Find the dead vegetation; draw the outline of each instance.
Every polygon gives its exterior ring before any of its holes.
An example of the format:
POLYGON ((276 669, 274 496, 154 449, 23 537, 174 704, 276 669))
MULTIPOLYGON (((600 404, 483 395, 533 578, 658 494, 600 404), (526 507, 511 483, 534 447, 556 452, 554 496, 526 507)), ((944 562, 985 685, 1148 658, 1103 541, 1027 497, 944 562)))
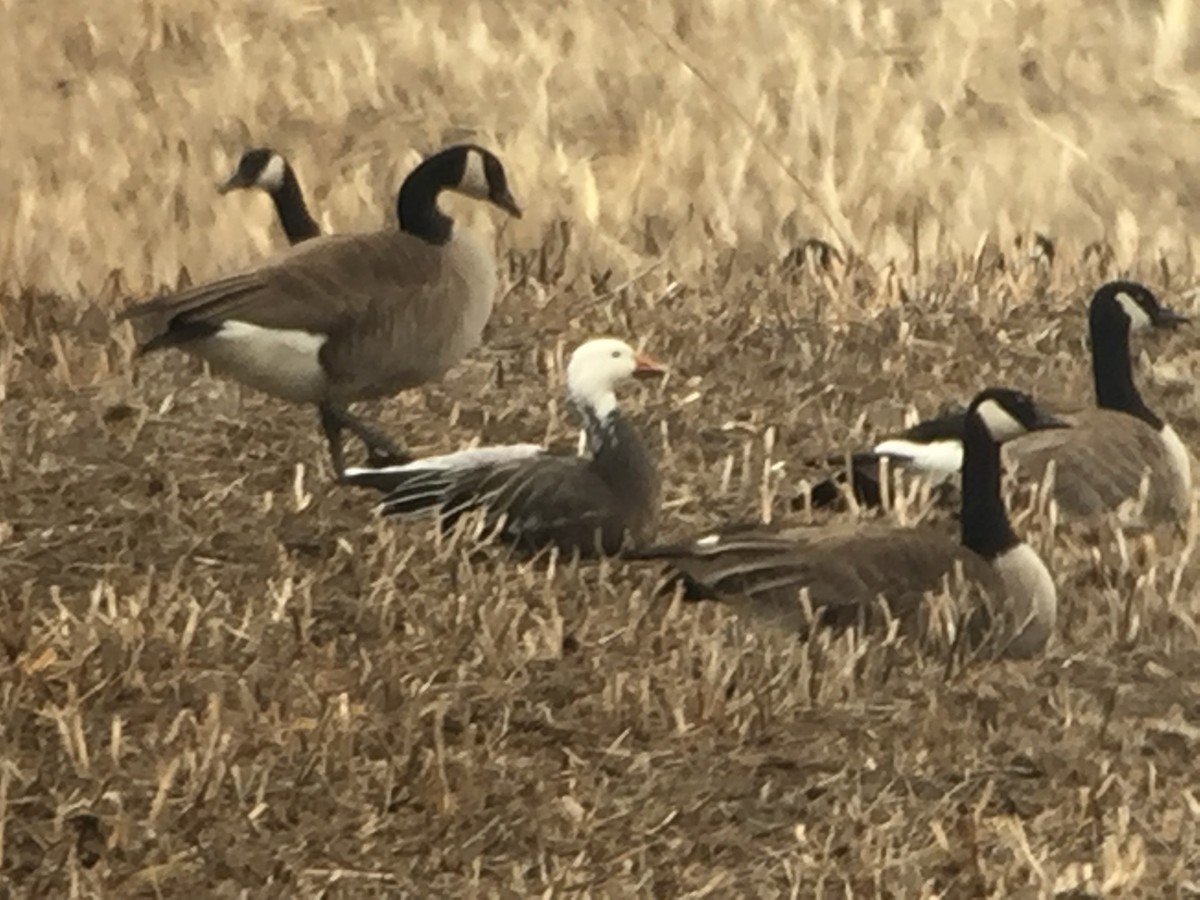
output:
MULTIPOLYGON (((560 396, 564 350, 598 332, 632 337, 674 367, 664 384, 629 398, 663 463, 668 533, 785 510, 789 487, 814 474, 797 461, 848 446, 997 381, 1032 390, 1049 405, 1070 408, 1091 399, 1082 309, 1097 281, 1127 270, 1194 314, 1190 159, 1199 43, 1185 1, 1082 10, 1078 5, 869 3, 482 4, 237 4, 216 0, 106 7, 69 1, 0 5, 0 45, 21 64, 0 68, 6 139, 0 145, 0 413, 0 896, 1186 897, 1200 892, 1200 636, 1195 527, 1128 540, 1067 529, 1035 510, 1016 515, 1057 576, 1062 604, 1058 635, 1044 660, 956 669, 894 641, 823 637, 805 645, 748 629, 724 612, 654 596, 655 572, 621 564, 519 564, 438 542, 429 526, 375 522, 369 495, 331 488, 312 414, 237 389, 177 355, 133 365, 128 330, 110 331, 110 311, 180 273, 207 278, 283 245, 264 199, 216 197, 212 185, 247 142, 272 142, 289 154, 330 230, 374 227, 416 153, 468 128, 501 152, 529 216, 498 236, 507 287, 484 348, 443 384, 371 410, 415 450, 442 451, 474 442, 574 439, 560 396), (1053 237, 1053 258, 1031 252, 1034 226, 1053 237)), ((1194 332, 1140 341, 1143 390, 1192 447, 1200 440, 1194 332)))

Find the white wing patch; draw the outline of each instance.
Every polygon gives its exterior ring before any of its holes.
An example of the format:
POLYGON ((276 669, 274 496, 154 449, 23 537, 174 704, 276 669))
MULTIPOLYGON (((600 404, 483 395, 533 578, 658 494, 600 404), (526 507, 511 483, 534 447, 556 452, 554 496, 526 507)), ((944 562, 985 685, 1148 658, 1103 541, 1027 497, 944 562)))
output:
POLYGON ((548 452, 544 446, 528 443, 497 445, 471 448, 412 461, 401 465, 376 468, 366 468, 352 467, 345 470, 346 477, 365 476, 386 476, 390 474, 414 474, 424 472, 441 472, 464 471, 480 467, 533 458, 548 452))

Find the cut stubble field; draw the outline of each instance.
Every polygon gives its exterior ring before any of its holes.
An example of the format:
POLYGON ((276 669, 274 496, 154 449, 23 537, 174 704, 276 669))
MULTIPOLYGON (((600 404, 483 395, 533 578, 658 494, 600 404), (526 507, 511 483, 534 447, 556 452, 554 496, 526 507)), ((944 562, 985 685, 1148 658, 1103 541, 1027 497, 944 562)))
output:
MULTIPOLYGON (((483 347, 441 384, 368 407, 371 417, 419 453, 508 440, 573 444, 576 426, 562 398, 563 357, 587 336, 613 333, 643 346, 672 369, 664 382, 624 390, 623 403, 649 438, 664 475, 664 537, 766 514, 807 522, 787 501, 812 470, 802 460, 849 448, 995 382, 1029 390, 1053 409, 1090 401, 1084 311, 1093 288, 1120 273, 1143 279, 1182 311, 1194 313, 1195 148, 1200 44, 1187 2, 1133 3, 1083 14, 1081 5, 773 2, 460 4, 188 2, 106 7, 69 0, 54 4, 0 3, 0 44, 16 63, 0 69, 0 283, 0 896, 1186 897, 1200 892, 1200 641, 1195 514, 1183 528, 1127 538, 1059 523, 1042 509, 1014 509, 1014 521, 1055 572, 1061 604, 1057 635, 1040 660, 958 666, 887 637, 820 636, 807 643, 752 628, 723 610, 656 595, 657 571, 626 563, 519 562, 439 538, 428 523, 379 522, 370 494, 333 486, 313 413, 239 389, 178 354, 133 360, 133 335, 113 312, 181 278, 206 279, 260 259, 284 245, 266 198, 214 191, 244 146, 269 143, 289 155, 326 231, 367 230, 386 220, 402 174, 439 143, 470 136, 502 157, 526 216, 508 224, 455 199, 447 206, 496 242, 503 290, 483 347), (843 259, 783 266, 787 250, 813 236, 842 247, 843 259), (1054 238, 1053 260, 1030 254, 1035 228, 1054 238)), ((1200 442, 1195 329, 1137 339, 1139 384, 1191 448, 1200 442)))

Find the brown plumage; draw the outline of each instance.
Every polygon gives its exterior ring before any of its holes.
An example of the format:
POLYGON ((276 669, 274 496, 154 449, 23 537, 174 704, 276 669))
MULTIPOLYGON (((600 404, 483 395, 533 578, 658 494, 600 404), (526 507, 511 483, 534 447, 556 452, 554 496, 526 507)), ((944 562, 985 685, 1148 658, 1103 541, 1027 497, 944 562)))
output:
POLYGON ((1049 465, 1054 464, 1053 496, 1061 511, 1072 517, 1088 518, 1116 511, 1125 503, 1136 505, 1144 496, 1145 506, 1132 511, 1149 521, 1165 521, 1186 514, 1189 497, 1173 473, 1173 461, 1160 432, 1133 416, 1109 410, 1093 409, 1067 417, 1073 428, 1025 436, 1004 451, 1004 457, 1013 471, 1024 479, 1041 482, 1049 465))
POLYGON ((664 560, 668 567, 667 586, 682 583, 684 598, 720 600, 749 615, 807 635, 814 626, 873 628, 890 615, 905 629, 924 639, 932 621, 926 595, 944 588, 953 605, 946 614, 971 647, 980 649, 986 638, 989 651, 1018 658, 1039 652, 1052 634, 1056 617, 1056 590, 1050 574, 1033 549, 1019 539, 1011 528, 1000 492, 999 442, 1028 431, 1062 427, 1064 423, 1039 408, 1028 395, 1002 388, 989 388, 976 396, 965 416, 962 507, 958 542, 944 530, 927 527, 900 529, 855 523, 819 528, 773 530, 758 526, 740 526, 680 544, 642 548, 628 554, 634 558, 664 560))
POLYGON ((478 448, 420 460, 397 467, 346 470, 346 481, 385 492, 381 510, 384 515, 413 516, 436 508, 443 528, 452 528, 464 514, 479 514, 482 532, 527 553, 550 546, 585 556, 616 554, 623 546, 638 545, 653 536, 658 512, 658 476, 643 440, 616 407, 614 387, 625 378, 657 375, 662 369, 617 339, 596 339, 579 346, 568 364, 567 385, 571 400, 583 419, 590 456, 558 456, 531 444, 478 448))
POLYGON ((694 541, 687 555, 670 559, 682 577, 685 599, 721 598, 740 610, 804 635, 813 625, 875 628, 888 615, 899 619, 904 628, 924 631, 925 595, 945 587, 968 588, 968 597, 977 602, 1004 597, 1004 582, 987 560, 953 540, 944 530, 930 527, 902 529, 859 524, 773 530, 758 526, 724 532, 709 545, 694 541), (810 607, 806 610, 798 593, 807 589, 810 607), (886 596, 886 604, 872 602, 886 596))
POLYGON ((1023 481, 1043 482, 1050 462, 1054 464, 1053 496, 1061 512, 1071 518, 1086 519, 1121 511, 1126 522, 1154 523, 1180 519, 1186 515, 1191 503, 1191 457, 1173 429, 1146 406, 1134 383, 1130 344, 1131 331, 1150 328, 1174 328, 1188 319, 1163 305, 1151 291, 1136 282, 1114 281, 1101 286, 1094 294, 1088 311, 1096 407, 1068 417, 1071 427, 1062 431, 1025 435, 1004 446, 1004 459, 1023 481))
POLYGON ((475 145, 458 145, 427 159, 407 177, 397 197, 399 228, 315 238, 296 245, 274 259, 243 272, 135 306, 123 315, 156 321, 156 334, 142 346, 143 353, 173 346, 207 360, 216 371, 284 400, 318 405, 336 474, 345 470, 340 437, 343 427, 358 435, 373 453, 405 457, 386 440, 351 417, 345 409, 350 402, 382 398, 436 379, 479 344, 494 303, 497 283, 494 258, 487 248, 438 209, 437 197, 444 188, 489 201, 515 215, 520 215, 498 159, 475 145))

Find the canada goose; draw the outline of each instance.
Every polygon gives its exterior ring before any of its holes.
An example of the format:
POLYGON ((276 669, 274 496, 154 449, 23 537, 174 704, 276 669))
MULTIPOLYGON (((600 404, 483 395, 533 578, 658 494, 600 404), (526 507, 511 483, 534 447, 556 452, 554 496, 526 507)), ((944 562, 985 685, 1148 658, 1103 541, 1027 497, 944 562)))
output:
MULTIPOLYGON (((1175 432, 1145 406, 1133 383, 1129 333, 1148 328, 1172 328, 1189 319, 1159 303, 1153 293, 1138 283, 1116 281, 1101 286, 1093 296, 1088 313, 1097 408, 1066 417, 1072 428, 1022 436, 1004 447, 1004 462, 1028 479, 1041 479, 1050 460, 1055 460, 1055 496, 1061 511, 1070 516, 1085 517, 1105 512, 1138 495, 1144 473, 1151 471, 1147 516, 1152 519, 1172 518, 1185 512, 1190 499, 1190 465, 1187 453, 1175 432)), ((857 503, 868 508, 880 506, 879 461, 887 457, 890 466, 923 475, 937 488, 948 487, 961 467, 963 411, 952 408, 876 445, 872 450, 851 454, 851 475, 844 470, 811 488, 811 505, 819 508, 837 505, 842 496, 839 486, 849 480, 857 503)))
MULTIPOLYGON (((932 417, 883 439, 868 451, 858 451, 850 454, 850 470, 845 469, 813 486, 809 493, 808 501, 815 509, 837 506, 844 497, 840 486, 848 483, 858 506, 865 508, 882 507, 881 462, 886 460, 892 472, 898 470, 923 477, 933 487, 938 504, 957 503, 957 483, 962 467, 963 451, 962 438, 967 408, 957 404, 951 404, 932 417)), ((824 460, 825 464, 845 464, 846 457, 829 456, 824 460)), ((805 497, 798 497, 792 504, 796 509, 805 506, 805 497)))
POLYGON ((939 588, 960 567, 973 594, 981 594, 982 605, 971 611, 967 628, 973 646, 983 637, 983 626, 989 623, 1004 655, 1023 658, 1041 651, 1053 630, 1056 616, 1056 587, 1044 563, 1013 531, 1000 493, 1000 442, 1026 432, 1065 427, 1062 421, 1040 409, 1026 393, 993 386, 975 396, 965 416, 963 486, 959 542, 942 530, 927 526, 900 529, 875 524, 773 531, 763 526, 733 529, 681 544, 630 551, 631 558, 666 560, 671 582, 682 581, 685 599, 714 599, 733 603, 748 612, 806 634, 809 625, 801 592, 806 592, 817 624, 836 627, 879 624, 877 601, 882 599, 906 628, 922 632, 925 594, 939 588))
POLYGON ((1061 512, 1071 517, 1086 518, 1119 510, 1125 503, 1139 499, 1144 479, 1148 488, 1141 514, 1144 522, 1162 522, 1186 516, 1191 503, 1191 467, 1188 451, 1172 427, 1147 408, 1134 383, 1129 342, 1131 332, 1149 327, 1172 328, 1189 319, 1161 304, 1151 291, 1135 281, 1112 281, 1098 288, 1088 309, 1093 376, 1097 407, 1068 417, 1070 429, 1020 437, 1005 447, 1004 456, 1020 477, 1041 480, 1049 463, 1054 464, 1053 495, 1061 512))
POLYGON ((289 162, 278 152, 266 147, 247 150, 240 159, 236 168, 226 180, 217 186, 221 195, 240 189, 258 188, 266 192, 272 199, 281 225, 290 243, 294 245, 321 235, 320 227, 310 214, 297 178, 289 162))
POLYGON ((510 192, 504 168, 494 155, 473 143, 451 146, 425 159, 405 178, 397 199, 399 226, 369 233, 325 236, 308 240, 265 263, 242 272, 134 306, 120 318, 155 316, 164 325, 140 348, 140 355, 173 346, 207 360, 216 370, 254 388, 292 402, 317 404, 336 475, 345 470, 341 436, 345 429, 359 437, 374 457, 410 458, 347 412, 349 402, 383 398, 438 378, 478 345, 493 307, 497 284, 495 258, 480 242, 437 207, 440 191, 449 190, 492 203, 517 218, 522 214, 510 192))
POLYGON ((450 529, 463 514, 480 511, 484 531, 519 550, 530 553, 552 545, 579 556, 614 555, 623 545, 648 540, 657 518, 658 478, 644 440, 618 410, 615 389, 622 380, 663 374, 662 366, 617 339, 602 338, 585 342, 572 353, 566 369, 566 394, 582 420, 590 457, 556 455, 535 444, 475 448, 386 468, 346 470, 345 481, 386 493, 379 510, 385 515, 410 517, 437 508, 443 529, 450 529))
MULTIPOLYGON (((892 470, 903 470, 924 476, 937 489, 956 478, 962 468, 962 438, 966 409, 961 407, 953 407, 900 432, 892 435, 875 444, 869 451, 858 451, 849 455, 850 467, 814 485, 809 492, 808 500, 814 508, 834 507, 844 498, 840 486, 848 483, 859 507, 876 508, 882 505, 881 475, 880 464, 885 458, 892 470)), ((825 459, 825 465, 845 463, 845 457, 831 457, 825 459)), ((796 498, 795 507, 803 506, 805 498, 796 498)))

